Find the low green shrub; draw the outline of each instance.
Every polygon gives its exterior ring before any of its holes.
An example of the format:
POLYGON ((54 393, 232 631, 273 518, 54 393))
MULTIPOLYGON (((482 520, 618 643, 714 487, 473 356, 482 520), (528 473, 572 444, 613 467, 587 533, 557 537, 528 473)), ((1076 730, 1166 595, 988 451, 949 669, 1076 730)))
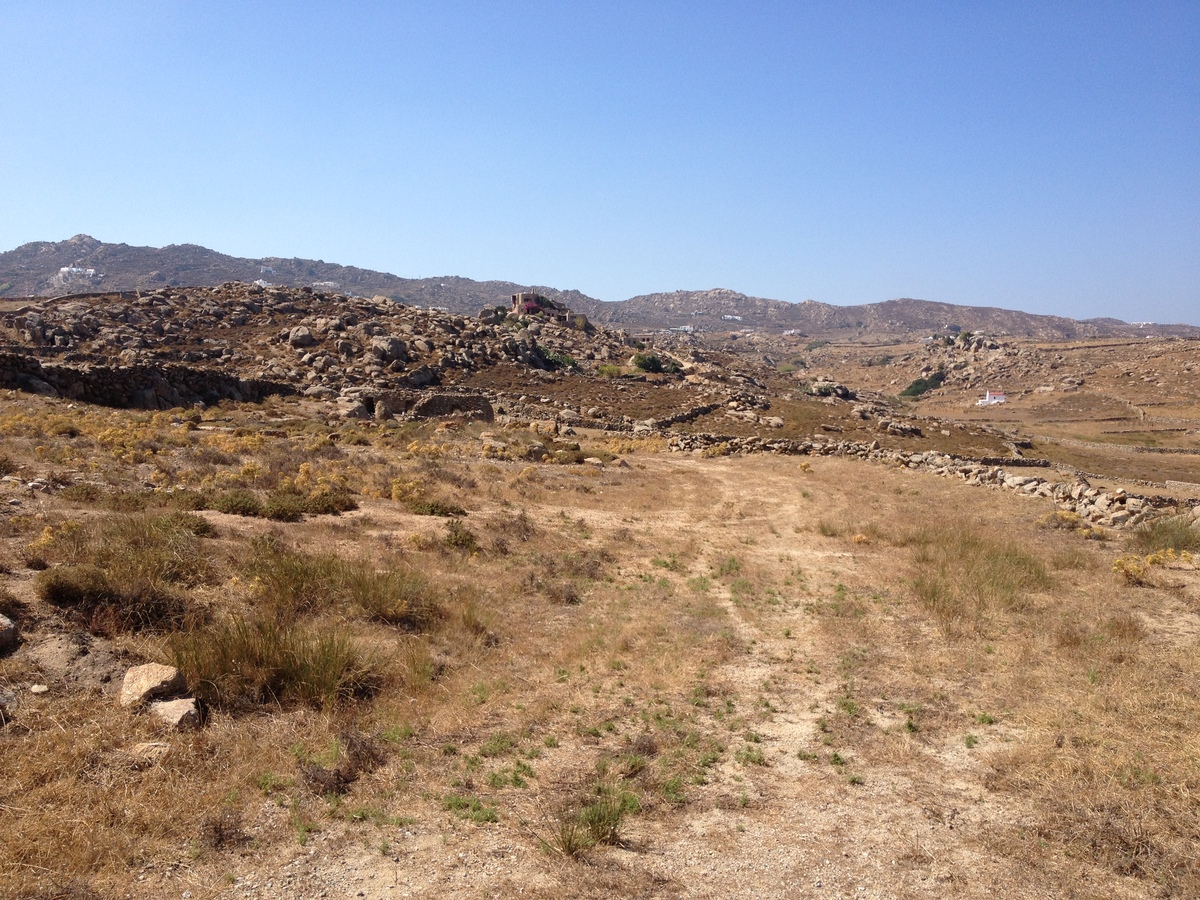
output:
POLYGON ((192 512, 168 512, 156 518, 161 528, 170 531, 177 531, 197 537, 215 537, 217 533, 215 526, 205 518, 192 512))
POLYGON ((226 513, 249 517, 260 517, 283 522, 297 522, 305 515, 334 515, 357 508, 357 502, 347 490, 336 488, 323 488, 308 495, 294 488, 279 488, 269 491, 264 498, 251 491, 243 489, 230 490, 213 496, 201 496, 193 501, 185 492, 174 492, 181 498, 174 503, 187 507, 189 500, 197 504, 189 508, 210 508, 226 513))
POLYGON ((675 373, 679 370, 677 365, 672 360, 665 360, 656 354, 645 352, 637 352, 631 359, 631 364, 642 371, 652 373, 675 373))
POLYGON ((261 513, 263 517, 274 521, 287 522, 296 522, 301 520, 306 510, 305 498, 302 494, 292 491, 277 490, 269 492, 262 504, 261 513))
POLYGON ((494 807, 484 805, 478 798, 454 794, 450 794, 443 798, 442 804, 444 809, 453 812, 461 818, 465 818, 480 824, 493 823, 498 821, 498 813, 494 807))
POLYGON ((473 554, 479 550, 479 545, 476 536, 457 519, 450 519, 446 524, 446 533, 442 540, 446 547, 468 554, 473 554))
POLYGON ((543 350, 543 357, 553 370, 578 368, 576 360, 568 354, 562 351, 552 350, 543 350))
POLYGON ((199 511, 211 508, 211 496, 199 491, 188 489, 179 489, 165 493, 164 498, 167 506, 186 511, 199 511))
POLYGON ((920 396, 929 391, 941 387, 945 380, 947 374, 942 370, 938 370, 926 377, 922 377, 915 380, 899 394, 903 397, 915 397, 920 396))
POLYGON ((259 497, 251 491, 240 489, 236 489, 223 492, 214 496, 210 501, 212 509, 223 513, 248 517, 261 517, 263 513, 263 504, 259 497))
POLYGON ((434 499, 412 499, 407 502, 407 506, 412 513, 418 515, 443 517, 462 516, 466 515, 466 510, 458 505, 434 499))
POLYGON ((71 502, 90 505, 98 502, 104 493, 100 486, 91 483, 81 482, 64 488, 58 495, 63 499, 71 502))
POLYGON ((358 503, 350 492, 341 488, 322 488, 308 496, 305 501, 305 512, 311 515, 336 515, 340 513, 354 510, 358 508, 358 503))
POLYGON ((102 496, 103 507, 115 512, 138 512, 146 509, 150 504, 152 495, 143 491, 126 491, 116 490, 102 496))

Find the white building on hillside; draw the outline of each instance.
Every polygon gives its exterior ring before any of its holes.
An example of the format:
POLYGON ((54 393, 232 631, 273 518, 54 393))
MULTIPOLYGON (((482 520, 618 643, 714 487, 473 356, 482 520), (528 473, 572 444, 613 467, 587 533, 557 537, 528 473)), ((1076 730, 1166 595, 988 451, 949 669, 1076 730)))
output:
POLYGON ((1006 395, 1002 392, 994 392, 990 390, 986 392, 985 397, 977 400, 977 406, 988 406, 1006 403, 1006 395))

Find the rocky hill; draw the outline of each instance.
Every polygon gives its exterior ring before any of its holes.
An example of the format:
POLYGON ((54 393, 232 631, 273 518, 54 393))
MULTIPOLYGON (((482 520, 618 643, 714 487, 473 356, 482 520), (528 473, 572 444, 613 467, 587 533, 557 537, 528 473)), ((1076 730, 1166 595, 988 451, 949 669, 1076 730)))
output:
POLYGON ((967 331, 1044 340, 1073 340, 1103 337, 1156 336, 1200 337, 1200 328, 1188 325, 1135 326, 1112 318, 1078 320, 995 308, 966 306, 906 298, 865 305, 837 306, 811 300, 795 303, 749 296, 725 288, 703 291, 678 291, 638 296, 588 312, 594 319, 634 328, 692 327, 707 331, 753 329, 793 332, 829 340, 897 341, 919 335, 967 331))
POLYGON ((366 269, 298 258, 238 258, 190 244, 154 248, 105 243, 85 234, 60 242, 34 242, 0 254, 0 298, 36 296, 60 297, 78 294, 217 285, 237 281, 365 297, 380 295, 411 306, 431 308, 469 316, 486 307, 506 302, 513 292, 532 290, 606 325, 643 330, 690 327, 702 331, 759 330, 794 333, 820 339, 877 342, 908 339, 929 333, 982 332, 991 335, 1056 340, 1151 336, 1200 337, 1200 327, 1185 325, 1136 326, 1114 319, 1075 320, 1008 310, 903 299, 856 306, 837 306, 810 300, 798 303, 749 296, 731 290, 679 291, 642 295, 618 302, 603 302, 577 291, 499 281, 479 281, 455 276, 412 279, 366 269))
POLYGON ((402 404, 413 399, 408 390, 449 383, 498 366, 524 372, 550 372, 627 358, 626 334, 594 327, 585 318, 552 309, 549 315, 507 318, 507 307, 490 307, 478 318, 410 306, 380 295, 368 300, 306 289, 288 289, 232 282, 213 288, 161 289, 52 299, 0 315, 0 340, 9 352, 0 352, 0 384, 107 405, 164 408, 223 399, 257 399, 275 393, 299 393, 321 400, 336 400, 349 415, 372 415, 379 401, 402 404))
POLYGON ((151 291, 166 287, 212 287, 229 281, 264 282, 271 287, 314 287, 322 291, 367 297, 381 295, 412 306, 432 307, 459 314, 474 314, 484 307, 508 302, 510 294, 530 289, 584 312, 601 303, 576 291, 498 281, 481 282, 455 276, 409 279, 371 270, 307 259, 268 257, 257 259, 234 257, 192 244, 174 245, 158 248, 106 243, 82 233, 62 242, 32 242, 0 255, 0 297, 57 297, 96 292, 151 291))

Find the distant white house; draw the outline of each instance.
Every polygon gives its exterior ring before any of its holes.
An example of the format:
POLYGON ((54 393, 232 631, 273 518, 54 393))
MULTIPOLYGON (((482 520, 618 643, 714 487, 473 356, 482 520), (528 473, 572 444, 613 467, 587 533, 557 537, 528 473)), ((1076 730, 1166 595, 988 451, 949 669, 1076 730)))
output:
POLYGON ((737 321, 739 322, 743 320, 743 317, 739 315, 725 314, 721 316, 722 320, 729 321, 737 321))
POLYGON ((1002 392, 987 391, 984 397, 977 400, 977 406, 988 406, 1006 403, 1006 395, 1002 392))
POLYGON ((312 283, 312 287, 321 290, 338 290, 340 287, 340 283, 335 281, 318 281, 312 283))
POLYGON ((55 286, 97 285, 104 276, 94 268, 74 266, 65 266, 60 268, 58 273, 52 277, 51 281, 55 286))

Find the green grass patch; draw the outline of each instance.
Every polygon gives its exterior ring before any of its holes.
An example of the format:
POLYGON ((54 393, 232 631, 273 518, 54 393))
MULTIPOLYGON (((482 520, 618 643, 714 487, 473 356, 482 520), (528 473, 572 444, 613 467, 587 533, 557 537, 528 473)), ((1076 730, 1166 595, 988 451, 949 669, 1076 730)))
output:
POLYGON ((445 810, 453 812, 460 817, 481 824, 498 822, 499 817, 495 807, 485 805, 476 797, 450 794, 443 797, 442 804, 445 810))

